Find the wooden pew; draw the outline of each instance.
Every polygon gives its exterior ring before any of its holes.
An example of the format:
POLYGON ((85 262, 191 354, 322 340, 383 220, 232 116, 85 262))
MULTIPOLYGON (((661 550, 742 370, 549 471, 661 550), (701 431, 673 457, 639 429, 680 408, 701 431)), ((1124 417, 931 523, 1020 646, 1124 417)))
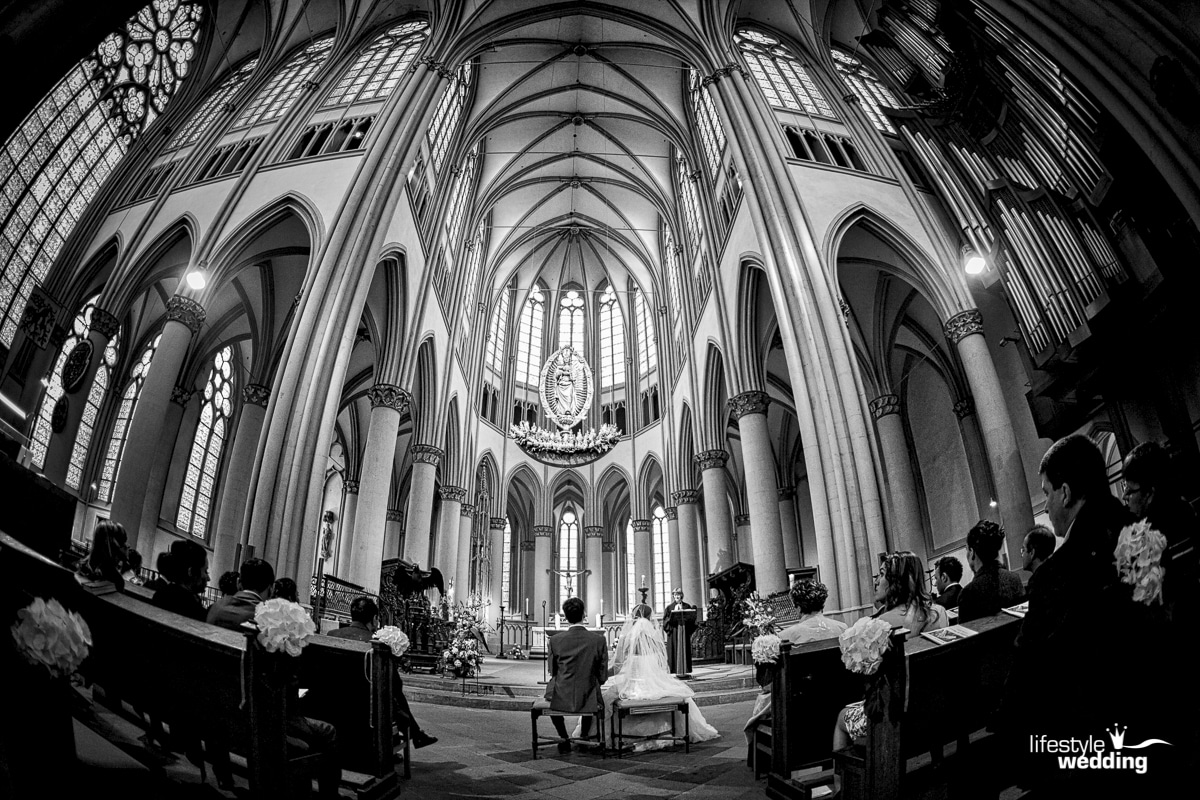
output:
POLYGON ((829 784, 828 768, 833 760, 843 780, 843 798, 899 798, 902 776, 923 764, 940 762, 945 744, 957 744, 958 761, 963 759, 970 735, 985 727, 1000 698, 1011 662, 1013 645, 1020 621, 1003 614, 966 623, 978 635, 942 646, 918 636, 904 643, 906 658, 901 668, 908 682, 907 707, 899 723, 885 719, 870 726, 865 746, 860 743, 836 754, 832 752, 832 735, 838 712, 847 704, 864 698, 865 679, 844 669, 837 639, 795 646, 784 643, 772 691, 772 716, 769 736, 758 734, 756 742, 769 738, 771 758, 767 787, 768 798, 809 798, 816 785, 829 784))

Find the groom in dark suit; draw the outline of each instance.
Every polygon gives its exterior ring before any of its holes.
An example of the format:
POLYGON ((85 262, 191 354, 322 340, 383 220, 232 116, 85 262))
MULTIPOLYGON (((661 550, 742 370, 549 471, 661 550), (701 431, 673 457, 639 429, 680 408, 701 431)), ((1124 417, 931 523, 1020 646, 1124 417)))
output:
MULTIPOLYGON (((581 599, 572 597, 563 602, 562 611, 570 626, 567 631, 548 639, 551 678, 544 693, 552 711, 577 713, 581 715, 581 737, 588 738, 594 713, 602 705, 600 686, 607 677, 607 643, 602 635, 590 631, 582 624, 586 607, 581 599)), ((561 740, 558 748, 560 753, 570 752, 571 745, 562 716, 554 716, 550 718, 561 740)))

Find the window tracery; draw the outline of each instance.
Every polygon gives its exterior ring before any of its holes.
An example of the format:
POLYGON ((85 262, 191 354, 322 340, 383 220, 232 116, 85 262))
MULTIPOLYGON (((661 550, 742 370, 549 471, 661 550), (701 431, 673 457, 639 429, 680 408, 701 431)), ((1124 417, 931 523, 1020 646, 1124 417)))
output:
POLYGON ((99 483, 98 498, 105 503, 111 500, 112 492, 133 414, 150 365, 162 334, 157 334, 130 370, 130 378, 123 393, 116 420, 113 427, 99 483))
POLYGON ((836 69, 842 79, 858 98, 864 111, 875 127, 881 132, 896 135, 896 129, 882 111, 882 107, 895 108, 899 106, 897 99, 861 61, 836 49, 832 49, 831 54, 836 69))
POLYGON ((531 291, 524 308, 519 323, 515 381, 530 387, 536 387, 540 377, 540 364, 542 352, 542 334, 545 298, 540 288, 535 286, 531 291))
POLYGON ((69 354, 89 335, 91 318, 99 295, 95 295, 88 300, 73 321, 71 331, 61 348, 53 368, 45 382, 45 389, 39 411, 31 432, 29 446, 32 464, 39 469, 44 468, 45 459, 53 433, 52 422, 55 407, 64 395, 62 379, 63 368, 69 354))
POLYGON ((233 125, 234 130, 274 121, 287 112, 296 101, 313 76, 326 60, 334 43, 334 36, 327 36, 310 44, 280 68, 247 105, 233 125))
POLYGON ((440 173, 448 146, 463 111, 471 77, 471 65, 468 61, 460 67, 453 80, 440 101, 427 132, 427 141, 435 173, 440 173))
POLYGON ((119 333, 113 336, 108 342, 90 388, 71 455, 66 478, 68 487, 78 490, 82 483, 83 472, 100 407, 103 402, 119 352, 119 333))
POLYGON ((201 538, 205 535, 228 423, 232 415, 233 376, 232 371, 233 347, 227 345, 216 356, 205 387, 201 412, 187 468, 176 524, 180 530, 201 538))
POLYGON ((428 36, 427 26, 424 21, 404 23, 392 28, 364 49, 356 60, 330 92, 322 107, 326 108, 339 105, 383 99, 389 96, 399 84, 408 68, 428 36))
MULTIPOLYGON (((558 571, 562 573, 574 573, 579 567, 578 551, 579 547, 579 527, 576 515, 572 510, 566 510, 563 514, 560 521, 558 556, 558 571)), ((568 598, 568 585, 570 585, 572 593, 577 595, 579 584, 579 576, 572 575, 569 579, 564 575, 560 574, 558 590, 559 596, 559 605, 568 598)))
POLYGON ((258 58, 253 58, 239 68, 214 90, 209 95, 168 144, 167 149, 172 150, 194 144, 207 129, 220 111, 226 106, 249 79, 257 66, 258 58))
POLYGON ((757 83, 772 106, 831 118, 835 116, 828 103, 807 70, 795 56, 776 39, 758 31, 744 29, 737 32, 735 39, 757 83))
POLYGON ((585 322, 584 301, 579 291, 572 289, 566 291, 560 300, 558 347, 573 346, 579 353, 584 353, 584 332, 585 322))
POLYGON ((600 386, 602 391, 620 388, 625 385, 625 337, 622 312, 612 285, 608 284, 600 298, 600 332, 601 378, 600 386))

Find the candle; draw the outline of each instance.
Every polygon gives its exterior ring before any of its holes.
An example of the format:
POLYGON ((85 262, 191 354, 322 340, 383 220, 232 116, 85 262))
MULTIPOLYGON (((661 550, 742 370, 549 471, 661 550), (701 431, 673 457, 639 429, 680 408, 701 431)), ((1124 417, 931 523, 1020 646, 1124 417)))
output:
POLYGON ((641 577, 641 581, 640 585, 641 587, 645 587, 647 585, 645 576, 644 573, 641 577))
POLYGON ((524 613, 527 615, 531 612, 529 611, 530 607, 530 600, 527 596, 525 599, 525 608, 524 613))
POLYGON ((604 601, 605 600, 601 599, 600 604, 600 610, 601 616, 603 616, 604 610, 604 601))

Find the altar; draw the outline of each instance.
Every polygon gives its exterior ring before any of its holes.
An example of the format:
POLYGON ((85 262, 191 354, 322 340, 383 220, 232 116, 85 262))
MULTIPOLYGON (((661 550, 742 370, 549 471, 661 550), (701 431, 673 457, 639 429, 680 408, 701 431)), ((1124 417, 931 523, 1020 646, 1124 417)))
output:
MULTIPOLYGON (((530 649, 530 655, 546 656, 548 652, 547 645, 547 639, 564 632, 571 626, 565 625, 561 627, 533 627, 530 649)), ((605 627, 589 627, 588 631, 607 637, 607 631, 605 627)))

